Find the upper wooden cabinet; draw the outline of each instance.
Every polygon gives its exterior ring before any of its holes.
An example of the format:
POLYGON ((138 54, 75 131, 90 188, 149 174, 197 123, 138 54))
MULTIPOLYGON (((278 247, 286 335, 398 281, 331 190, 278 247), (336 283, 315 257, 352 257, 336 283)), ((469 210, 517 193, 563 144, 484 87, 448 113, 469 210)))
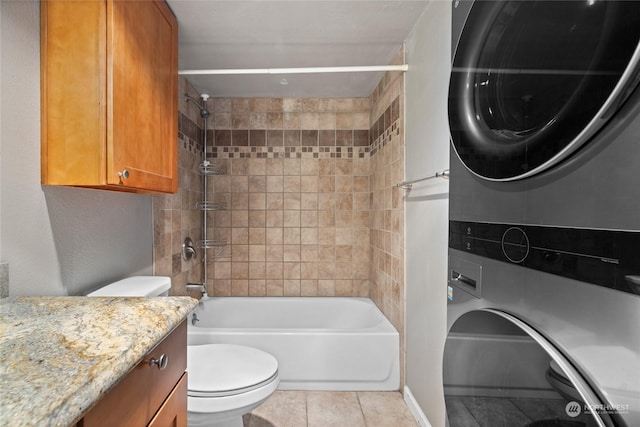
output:
POLYGON ((137 192, 176 192, 178 180, 177 164, 178 28, 176 18, 163 0, 130 1, 105 0, 75 1, 41 1, 41 106, 42 122, 41 159, 43 184, 78 186, 137 192))

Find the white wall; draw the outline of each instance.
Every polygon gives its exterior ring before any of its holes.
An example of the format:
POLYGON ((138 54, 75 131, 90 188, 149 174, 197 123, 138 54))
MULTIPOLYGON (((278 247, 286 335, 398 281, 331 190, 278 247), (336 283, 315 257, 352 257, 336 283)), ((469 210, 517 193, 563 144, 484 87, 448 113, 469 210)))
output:
MULTIPOLYGON (((446 275, 448 236, 448 180, 434 179, 417 184, 407 193, 405 209, 406 215, 406 291, 407 307, 406 384, 411 394, 432 426, 444 426, 445 415, 442 385, 442 355, 446 333, 446 275)), ((406 59, 410 69, 406 74, 406 141, 406 179, 426 177, 449 167, 449 135, 447 115, 447 94, 450 64, 451 5, 450 1, 432 1, 406 41, 406 59)))
MULTIPOLYGON (((2 30, 2 3, 0 0, 0 83, 2 80, 2 44, 1 40, 2 30)), ((0 131, 0 179, 2 175, 2 132, 0 131)), ((2 104, 0 101, 0 130, 2 129, 2 104)), ((2 224, 2 199, 0 196, 0 224, 2 224)), ((2 251, 2 242, 0 238, 0 263, 3 262, 2 251)), ((0 84, 0 100, 4 99, 2 98, 2 84, 0 84)), ((0 292, 2 289, 0 287, 0 292)))
MULTIPOLYGON (((2 252, 2 241, 0 238, 0 298, 8 296, 9 292, 8 285, 8 264, 3 261, 2 252)), ((0 178, 2 175, 2 132, 0 132, 0 178)), ((2 81, 2 44, 0 41, 0 81, 2 81)), ((2 129, 2 104, 0 101, 0 129, 2 129)), ((2 224, 2 199, 0 196, 0 224, 2 224)), ((2 33, 2 19, 0 19, 0 38, 2 33)), ((2 3, 0 0, 0 18, 2 15, 2 3)), ((2 86, 0 83, 0 100, 2 100, 2 92, 1 88, 2 86)))
POLYGON ((152 274, 152 249, 151 196, 124 194, 95 190, 40 186, 40 100, 39 1, 2 1, 0 13, 0 125, 0 229, 1 261, 8 261, 10 266, 9 295, 52 295, 81 294, 101 284, 133 274, 152 274))

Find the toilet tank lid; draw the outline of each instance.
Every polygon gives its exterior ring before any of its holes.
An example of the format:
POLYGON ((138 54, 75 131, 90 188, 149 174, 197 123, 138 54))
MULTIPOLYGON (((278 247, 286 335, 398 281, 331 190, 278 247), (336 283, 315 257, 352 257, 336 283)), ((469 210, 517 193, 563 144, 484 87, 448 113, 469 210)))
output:
POLYGON ((132 276, 116 282, 109 284, 90 293, 86 296, 103 296, 136 297, 148 297, 159 296, 170 289, 171 285, 171 281, 170 277, 158 276, 132 276))

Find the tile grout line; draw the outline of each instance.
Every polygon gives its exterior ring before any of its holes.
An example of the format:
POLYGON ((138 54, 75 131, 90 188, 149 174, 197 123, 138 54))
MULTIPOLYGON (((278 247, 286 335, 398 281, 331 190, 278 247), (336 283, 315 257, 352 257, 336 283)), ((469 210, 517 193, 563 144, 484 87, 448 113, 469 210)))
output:
POLYGON ((363 421, 364 423, 364 427, 367 427, 367 422, 362 405, 362 403, 360 397, 360 392, 356 392, 356 395, 358 402, 361 414, 362 414, 363 421))
POLYGON ((305 412, 305 419, 306 423, 305 427, 308 427, 309 425, 308 405, 308 393, 305 391, 304 390, 304 394, 305 400, 304 398, 305 406, 304 408, 305 412))

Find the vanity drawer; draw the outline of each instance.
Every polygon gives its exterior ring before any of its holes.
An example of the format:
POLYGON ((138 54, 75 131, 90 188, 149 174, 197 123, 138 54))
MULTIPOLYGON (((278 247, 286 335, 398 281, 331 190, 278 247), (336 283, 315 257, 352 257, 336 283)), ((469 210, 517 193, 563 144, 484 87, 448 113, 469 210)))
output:
MULTIPOLYGON (((107 393, 84 417, 78 425, 83 427, 124 425, 131 426, 146 426, 174 389, 185 372, 187 361, 187 330, 186 321, 184 321, 142 359, 143 360, 107 393)), ((185 409, 187 396, 184 387, 179 387, 172 397, 174 401, 184 401, 185 409)))

